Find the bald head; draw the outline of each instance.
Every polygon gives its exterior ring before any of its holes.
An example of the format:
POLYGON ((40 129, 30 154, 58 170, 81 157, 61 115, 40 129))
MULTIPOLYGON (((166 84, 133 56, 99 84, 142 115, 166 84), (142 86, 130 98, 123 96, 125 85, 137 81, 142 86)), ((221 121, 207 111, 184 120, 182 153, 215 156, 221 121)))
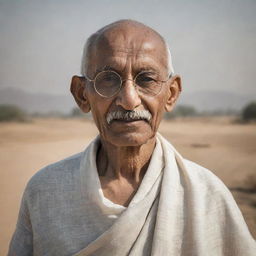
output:
POLYGON ((99 49, 99 47, 104 48, 113 48, 113 39, 115 42, 115 48, 118 48, 118 46, 125 43, 128 50, 132 48, 136 43, 136 47, 137 46, 143 43, 143 48, 150 48, 154 47, 156 51, 165 51, 161 56, 166 63, 166 68, 169 76, 174 73, 173 69, 170 50, 165 40, 161 35, 151 28, 143 24, 136 21, 130 20, 121 20, 110 24, 102 28, 95 33, 90 36, 87 41, 85 45, 82 60, 81 71, 82 75, 87 76, 88 72, 91 67, 91 60, 96 57, 99 49))

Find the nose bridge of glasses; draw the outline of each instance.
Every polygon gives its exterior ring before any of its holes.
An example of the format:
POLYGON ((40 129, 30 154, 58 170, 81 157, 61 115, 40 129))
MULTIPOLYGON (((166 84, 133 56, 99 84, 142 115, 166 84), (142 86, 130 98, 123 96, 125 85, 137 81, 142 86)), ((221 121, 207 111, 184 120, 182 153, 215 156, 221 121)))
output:
POLYGON ((134 87, 136 87, 135 78, 130 78, 122 79, 120 76, 121 81, 121 85, 124 85, 127 81, 131 81, 134 87))

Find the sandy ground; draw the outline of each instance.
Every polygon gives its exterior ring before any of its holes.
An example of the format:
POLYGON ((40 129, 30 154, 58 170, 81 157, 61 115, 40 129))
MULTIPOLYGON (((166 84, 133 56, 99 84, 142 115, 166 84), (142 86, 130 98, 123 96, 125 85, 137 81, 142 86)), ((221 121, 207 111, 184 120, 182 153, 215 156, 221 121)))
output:
MULTIPOLYGON (((88 143, 96 136, 97 130, 92 122, 86 122, 82 120, 54 119, 39 119, 26 123, 0 123, 0 162, 1 166, 0 177, 0 203, 1 207, 0 230, 0 255, 6 255, 9 241, 14 230, 22 193, 27 182, 32 175, 38 170, 46 165, 83 150, 88 143)), ((231 190, 244 216, 252 234, 256 239, 256 133, 256 124, 243 125, 230 123, 230 120, 223 118, 204 118, 202 119, 193 119, 177 120, 170 122, 164 122, 161 124, 160 131, 178 150, 183 156, 200 164, 212 170, 231 190)))

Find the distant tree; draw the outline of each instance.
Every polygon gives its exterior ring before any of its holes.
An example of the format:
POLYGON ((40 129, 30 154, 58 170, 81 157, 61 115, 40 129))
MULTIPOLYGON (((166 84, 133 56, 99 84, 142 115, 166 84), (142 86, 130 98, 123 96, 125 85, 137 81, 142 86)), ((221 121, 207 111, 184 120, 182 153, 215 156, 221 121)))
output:
POLYGON ((256 120, 256 102, 252 102, 248 104, 243 108, 242 113, 242 118, 245 122, 246 121, 256 120))
POLYGON ((78 107, 74 107, 71 111, 71 115, 70 113, 71 117, 82 117, 83 113, 78 107))
POLYGON ((71 110, 70 117, 74 118, 78 118, 82 117, 88 120, 92 120, 92 116, 91 112, 87 113, 82 112, 82 110, 80 108, 76 107, 75 107, 71 110))
POLYGON ((164 119, 171 119, 177 117, 186 117, 195 116, 197 115, 197 111, 196 110, 193 106, 185 105, 179 105, 173 110, 175 111, 165 113, 164 119))
POLYGON ((23 122, 27 120, 27 115, 23 110, 18 107, 14 105, 2 104, 4 105, 0 105, 0 122, 7 121, 16 121, 23 122))
POLYGON ((177 116, 181 116, 185 117, 190 116, 195 116, 197 112, 196 111, 194 107, 192 106, 184 105, 180 105, 179 107, 178 105, 175 111, 175 113, 177 116))

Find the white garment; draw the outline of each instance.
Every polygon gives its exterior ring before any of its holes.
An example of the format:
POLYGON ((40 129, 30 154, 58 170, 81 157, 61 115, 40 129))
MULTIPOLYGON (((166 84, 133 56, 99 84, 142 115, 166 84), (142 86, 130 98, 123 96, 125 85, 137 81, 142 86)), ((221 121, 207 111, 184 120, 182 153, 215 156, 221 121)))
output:
POLYGON ((158 134, 157 143, 147 171, 137 192, 127 208, 116 204, 105 198, 102 192, 96 166, 96 156, 99 140, 93 141, 83 153, 49 166, 42 170, 33 177, 26 188, 23 199, 16 231, 10 246, 9 255, 33 255, 50 255, 77 255, 81 256, 92 255, 102 256, 144 255, 205 256, 252 256, 256 254, 256 245, 250 234, 242 216, 231 194, 221 181, 210 172, 202 167, 182 158, 170 144, 158 134))

